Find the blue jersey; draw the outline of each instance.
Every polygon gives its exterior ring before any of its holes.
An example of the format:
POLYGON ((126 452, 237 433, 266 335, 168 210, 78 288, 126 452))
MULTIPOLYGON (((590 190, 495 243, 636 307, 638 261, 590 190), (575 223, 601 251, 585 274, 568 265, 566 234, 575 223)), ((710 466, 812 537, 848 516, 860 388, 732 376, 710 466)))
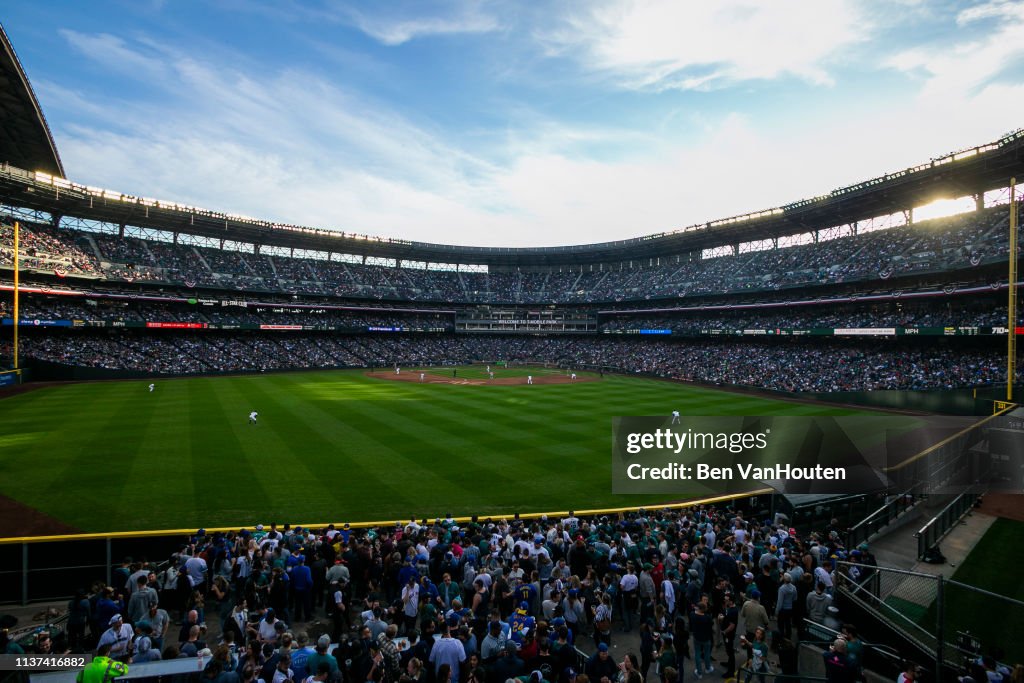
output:
POLYGON ((511 631, 511 637, 514 642, 522 644, 524 636, 524 632, 528 630, 532 632, 535 626, 536 621, 534 617, 523 614, 518 610, 512 614, 509 620, 509 624, 511 631))
POLYGON ((527 602, 532 607, 535 599, 537 595, 537 591, 533 584, 529 583, 525 583, 516 588, 516 602, 527 602))

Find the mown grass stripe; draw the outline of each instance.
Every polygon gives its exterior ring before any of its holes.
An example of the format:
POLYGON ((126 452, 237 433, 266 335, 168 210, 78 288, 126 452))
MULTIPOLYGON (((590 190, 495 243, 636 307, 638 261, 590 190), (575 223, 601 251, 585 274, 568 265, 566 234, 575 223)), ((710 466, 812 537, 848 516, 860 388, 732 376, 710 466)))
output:
POLYGON ((361 371, 312 372, 156 381, 157 391, 149 395, 147 381, 91 383, 51 387, 0 402, 0 490, 86 530, 251 524, 256 522, 396 519, 444 513, 498 515, 519 511, 650 504, 665 496, 611 496, 609 479, 611 418, 622 415, 669 415, 673 409, 692 415, 842 414, 852 412, 832 407, 778 401, 644 378, 606 376, 602 381, 569 385, 473 386, 392 382, 369 378, 361 371), (260 411, 259 427, 250 429, 246 423, 251 408, 260 411))

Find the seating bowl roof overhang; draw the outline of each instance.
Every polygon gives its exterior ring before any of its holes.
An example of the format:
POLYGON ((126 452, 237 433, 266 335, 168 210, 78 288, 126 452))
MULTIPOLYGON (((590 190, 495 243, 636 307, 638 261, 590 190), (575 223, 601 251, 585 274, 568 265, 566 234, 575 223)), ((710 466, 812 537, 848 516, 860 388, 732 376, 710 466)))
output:
POLYGON ((46 121, 30 83, 2 26, 0 26, 0 156, 0 160, 21 168, 42 171, 51 175, 64 177, 64 170, 57 149, 46 121))

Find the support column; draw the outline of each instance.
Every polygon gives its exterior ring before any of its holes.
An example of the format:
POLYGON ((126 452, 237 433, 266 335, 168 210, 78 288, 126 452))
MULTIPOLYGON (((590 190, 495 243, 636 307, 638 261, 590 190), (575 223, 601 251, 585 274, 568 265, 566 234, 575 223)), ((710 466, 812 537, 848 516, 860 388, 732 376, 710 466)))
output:
POLYGON ((21 604, 26 606, 28 603, 28 573, 29 569, 28 552, 28 543, 22 542, 22 561, 21 604))
POLYGON ((1016 358, 1016 317, 1017 245, 1017 210, 1015 192, 1016 178, 1010 180, 1009 197, 1010 201, 1009 210, 1009 251, 1008 314, 1007 375, 1006 398, 1008 402, 1013 400, 1013 386, 1015 378, 1016 358))

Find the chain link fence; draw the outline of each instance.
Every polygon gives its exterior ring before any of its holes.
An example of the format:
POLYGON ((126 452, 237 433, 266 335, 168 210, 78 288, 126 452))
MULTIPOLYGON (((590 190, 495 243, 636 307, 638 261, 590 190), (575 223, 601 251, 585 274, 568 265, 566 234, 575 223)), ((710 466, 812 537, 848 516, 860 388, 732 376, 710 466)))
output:
POLYGON ((937 670, 962 670, 969 659, 988 654, 1003 662, 1024 662, 1024 645, 1018 636, 1024 632, 1024 602, 945 578, 941 575, 880 567, 866 569, 861 565, 840 562, 835 587, 843 596, 870 610, 892 629, 930 655, 937 670))

